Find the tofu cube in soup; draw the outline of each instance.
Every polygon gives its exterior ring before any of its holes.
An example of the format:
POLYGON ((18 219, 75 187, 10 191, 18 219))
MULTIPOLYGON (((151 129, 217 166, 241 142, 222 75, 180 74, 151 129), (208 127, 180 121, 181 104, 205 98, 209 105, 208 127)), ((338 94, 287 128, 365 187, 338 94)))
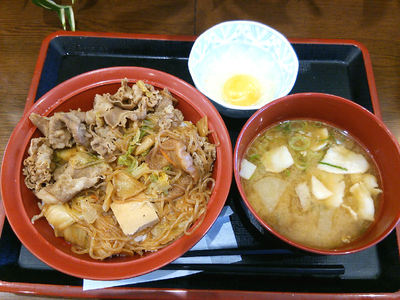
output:
POLYGON ((332 196, 332 192, 328 189, 326 187, 321 181, 314 176, 313 175, 311 179, 312 187, 312 192, 316 199, 320 200, 325 199, 331 196, 332 196))
POLYGON ((251 177, 254 173, 257 167, 252 163, 245 159, 242 159, 241 163, 240 172, 239 174, 242 178, 246 179, 250 179, 251 177))
POLYGON ((280 147, 274 148, 269 151, 266 151, 263 155, 261 159, 264 166, 266 170, 271 172, 278 173, 279 173, 288 168, 294 163, 293 159, 287 147, 286 146, 282 146, 280 147))

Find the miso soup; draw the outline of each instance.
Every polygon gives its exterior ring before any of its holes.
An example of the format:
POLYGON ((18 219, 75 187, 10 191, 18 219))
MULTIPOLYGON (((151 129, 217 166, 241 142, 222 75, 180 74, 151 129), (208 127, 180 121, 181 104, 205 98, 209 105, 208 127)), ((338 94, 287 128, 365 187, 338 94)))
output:
POLYGON ((257 137, 249 147, 241 163, 240 176, 248 200, 258 215, 283 236, 307 246, 324 249, 338 248, 360 237, 373 222, 379 204, 380 184, 378 171, 368 152, 353 138, 345 132, 324 123, 308 120, 294 120, 283 122, 269 128, 257 137))

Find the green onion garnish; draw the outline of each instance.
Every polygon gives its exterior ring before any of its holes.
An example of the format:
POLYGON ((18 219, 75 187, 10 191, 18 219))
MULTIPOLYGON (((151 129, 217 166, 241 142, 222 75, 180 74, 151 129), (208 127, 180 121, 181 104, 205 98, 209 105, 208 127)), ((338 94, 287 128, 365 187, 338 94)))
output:
POLYGON ((297 135, 290 137, 288 142, 290 147, 294 150, 297 151, 302 151, 308 149, 308 146, 309 148, 311 142, 309 137, 297 134, 297 135))
POLYGON ((343 167, 328 163, 320 161, 319 164, 321 164, 336 168, 346 171, 348 171, 348 169, 343 167))
POLYGON ((260 157, 260 155, 258 154, 253 154, 249 156, 249 160, 251 161, 255 161, 259 159, 260 157))

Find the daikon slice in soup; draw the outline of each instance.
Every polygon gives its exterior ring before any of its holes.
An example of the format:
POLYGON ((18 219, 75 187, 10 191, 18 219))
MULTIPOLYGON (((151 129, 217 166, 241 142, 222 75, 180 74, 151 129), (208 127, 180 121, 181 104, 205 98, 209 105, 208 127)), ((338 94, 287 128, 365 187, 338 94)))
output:
POLYGON ((324 249, 333 249, 341 247, 360 237, 373 222, 378 208, 381 190, 378 170, 368 152, 346 132, 323 123, 311 120, 289 120, 268 128, 251 143, 241 163, 240 174, 243 187, 248 200, 253 208, 260 217, 278 232, 289 239, 307 246, 324 249))

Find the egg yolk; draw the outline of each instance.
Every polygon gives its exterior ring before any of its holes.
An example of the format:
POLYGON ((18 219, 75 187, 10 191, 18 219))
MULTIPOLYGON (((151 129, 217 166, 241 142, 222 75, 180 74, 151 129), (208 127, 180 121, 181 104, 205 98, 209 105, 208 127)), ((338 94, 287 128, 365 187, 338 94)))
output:
POLYGON ((258 80, 254 77, 250 75, 243 74, 239 74, 231 77, 226 81, 223 87, 223 96, 224 100, 230 103, 235 105, 246 106, 254 104, 258 101, 261 95, 261 86, 258 80))

